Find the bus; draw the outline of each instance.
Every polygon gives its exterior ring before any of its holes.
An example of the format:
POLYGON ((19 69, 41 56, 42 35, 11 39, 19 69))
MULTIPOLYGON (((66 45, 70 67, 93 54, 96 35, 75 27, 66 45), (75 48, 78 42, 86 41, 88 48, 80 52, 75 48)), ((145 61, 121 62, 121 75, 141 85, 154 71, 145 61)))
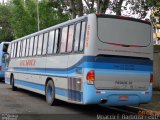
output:
POLYGON ((26 36, 12 41, 10 45, 9 53, 10 57, 8 69, 5 75, 5 82, 11 85, 13 90, 20 88, 24 89, 45 95, 47 103, 51 105, 57 104, 58 99, 66 102, 78 104, 96 104, 104 106, 114 106, 133 105, 137 105, 150 102, 152 97, 153 65, 153 50, 152 31, 152 27, 150 22, 127 17, 99 14, 89 14, 48 28, 26 36))
POLYGON ((6 69, 5 56, 6 53, 7 55, 7 51, 9 44, 9 42, 1 42, 0 45, 0 79, 3 80, 4 80, 4 77, 6 69))

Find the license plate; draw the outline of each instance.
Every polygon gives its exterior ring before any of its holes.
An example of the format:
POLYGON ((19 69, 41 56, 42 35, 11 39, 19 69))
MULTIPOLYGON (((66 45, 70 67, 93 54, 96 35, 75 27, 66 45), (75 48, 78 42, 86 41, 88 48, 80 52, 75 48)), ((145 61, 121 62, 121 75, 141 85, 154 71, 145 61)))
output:
POLYGON ((125 101, 128 100, 128 96, 119 96, 119 100, 125 101))

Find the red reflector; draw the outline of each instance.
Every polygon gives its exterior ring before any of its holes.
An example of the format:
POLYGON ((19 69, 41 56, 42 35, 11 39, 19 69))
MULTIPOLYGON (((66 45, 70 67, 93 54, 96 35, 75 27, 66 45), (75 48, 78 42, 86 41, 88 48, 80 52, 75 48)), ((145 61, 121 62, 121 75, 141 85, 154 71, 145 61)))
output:
POLYGON ((86 79, 90 81, 94 81, 95 79, 95 74, 94 70, 92 70, 88 72, 86 78, 86 79))
POLYGON ((0 72, 2 70, 2 66, 0 66, 0 72))
POLYGON ((150 81, 152 84, 153 80, 153 74, 150 74, 150 81))
POLYGON ((101 91, 96 91, 96 94, 101 94, 101 91))
POLYGON ((149 92, 145 92, 145 94, 149 94, 149 92))

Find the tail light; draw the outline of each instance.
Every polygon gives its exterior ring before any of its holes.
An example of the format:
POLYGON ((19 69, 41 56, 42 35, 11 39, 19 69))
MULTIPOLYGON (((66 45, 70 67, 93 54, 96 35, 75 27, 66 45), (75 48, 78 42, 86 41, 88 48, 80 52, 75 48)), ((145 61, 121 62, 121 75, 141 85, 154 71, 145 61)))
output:
POLYGON ((94 84, 95 78, 95 74, 94 70, 91 70, 87 73, 86 78, 89 84, 94 84))
POLYGON ((150 74, 150 83, 154 82, 153 81, 153 74, 150 74))
POLYGON ((0 72, 2 70, 2 66, 0 66, 0 72))

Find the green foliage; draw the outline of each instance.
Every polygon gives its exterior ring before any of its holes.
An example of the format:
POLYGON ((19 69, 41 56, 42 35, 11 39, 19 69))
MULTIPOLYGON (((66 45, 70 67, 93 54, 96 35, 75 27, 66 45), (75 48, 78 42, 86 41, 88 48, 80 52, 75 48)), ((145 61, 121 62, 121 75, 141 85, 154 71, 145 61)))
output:
MULTIPOLYGON (((14 30, 14 37, 16 38, 21 37, 25 35, 29 34, 35 31, 37 29, 35 28, 36 24, 34 19, 33 12, 35 10, 32 10, 36 7, 31 7, 28 5, 24 6, 24 1, 22 0, 13 0, 10 6, 11 14, 11 23, 12 27, 14 30), (31 12, 33 13, 30 13, 31 12)), ((32 4, 33 6, 33 1, 32 4)))
MULTIPOLYGON (((26 0, 25 4, 24 1, 25 0, 13 0, 11 6, 12 19, 11 20, 12 27, 14 28, 14 32, 15 38, 18 38, 32 33, 37 31, 37 4, 36 0, 26 0)), ((69 19, 70 18, 66 15, 62 15, 64 14, 60 13, 55 9, 51 6, 49 4, 47 0, 41 0, 38 5, 39 7, 39 12, 40 26, 40 30, 54 25, 60 23, 69 19)))
POLYGON ((3 41, 11 41, 13 38, 13 32, 11 27, 10 18, 11 14, 9 8, 9 6, 0 5, 0 29, 1 27, 0 32, 0 42, 3 41))
POLYGON ((159 0, 147 0, 147 4, 150 8, 151 6, 153 10, 154 11, 152 15, 151 16, 151 22, 154 24, 160 23, 160 2, 159 0), (158 17, 159 19, 157 22, 156 17, 158 17))
POLYGON ((160 0, 147 0, 147 5, 150 7, 154 7, 152 8, 156 9, 156 11, 154 15, 157 16, 159 16, 160 18, 160 0))
MULTIPOLYGON (((0 28, 2 27, 2 30, 0 29, 0 41, 10 41, 14 39, 19 38, 24 36, 35 32, 38 30, 37 15, 37 0, 11 0, 9 1, 11 2, 6 5, 1 5, 0 3, 0 28)), ((68 15, 64 15, 61 13, 63 12, 58 10, 49 4, 48 0, 41 0, 38 5, 39 7, 39 12, 40 26, 40 30, 44 29, 48 27, 52 26, 65 21, 69 19, 69 17, 68 15)))
POLYGON ((62 14, 62 11, 60 11, 53 7, 49 4, 48 0, 41 0, 43 1, 39 2, 39 11, 40 25, 40 29, 44 29, 44 28, 52 26, 65 21, 69 19, 69 16, 67 15, 62 14))
POLYGON ((160 1, 158 0, 146 0, 147 5, 150 7, 160 7, 160 1))

